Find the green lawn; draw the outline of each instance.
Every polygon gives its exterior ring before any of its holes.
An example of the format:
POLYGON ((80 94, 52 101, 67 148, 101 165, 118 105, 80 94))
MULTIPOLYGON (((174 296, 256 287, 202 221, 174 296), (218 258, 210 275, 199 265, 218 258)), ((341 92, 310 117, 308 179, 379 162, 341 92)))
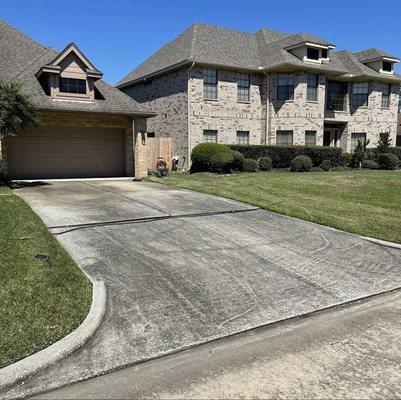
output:
POLYGON ((245 202, 269 210, 340 229, 345 231, 401 243, 401 171, 356 171, 299 173, 281 172, 252 173, 228 176, 222 176, 207 174, 200 174, 172 173, 170 178, 162 179, 149 176, 149 180, 188 189, 217 195, 245 202))
POLYGON ((8 188, 0 187, 0 368, 49 345, 69 333, 81 323, 90 309, 92 290, 91 283, 47 229, 40 219, 25 202, 11 192, 8 188), (39 254, 50 256, 52 266, 34 256, 39 254))

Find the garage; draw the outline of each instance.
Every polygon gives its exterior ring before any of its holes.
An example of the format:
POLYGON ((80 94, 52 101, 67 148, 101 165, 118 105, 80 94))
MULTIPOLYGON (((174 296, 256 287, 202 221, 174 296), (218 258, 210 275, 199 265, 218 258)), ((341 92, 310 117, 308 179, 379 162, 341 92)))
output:
POLYGON ((5 144, 7 158, 8 172, 11 178, 16 179, 74 178, 103 177, 113 177, 125 175, 125 130, 115 128, 53 127, 40 126, 26 131, 20 135, 7 138, 5 144))

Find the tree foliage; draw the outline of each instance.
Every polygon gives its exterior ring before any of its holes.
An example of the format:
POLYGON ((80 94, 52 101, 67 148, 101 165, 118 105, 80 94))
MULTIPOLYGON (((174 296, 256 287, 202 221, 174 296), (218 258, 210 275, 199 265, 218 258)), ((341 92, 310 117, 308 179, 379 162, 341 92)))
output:
POLYGON ((380 138, 377 147, 377 154, 387 153, 391 146, 391 143, 390 132, 385 132, 380 134, 380 138))
POLYGON ((367 146, 369 145, 370 141, 371 140, 358 140, 358 142, 352 155, 352 162, 355 166, 359 166, 359 164, 363 162, 362 161, 366 159, 367 153, 367 146))
POLYGON ((28 125, 32 124, 35 126, 39 124, 39 114, 35 104, 28 95, 22 92, 20 83, 15 81, 0 81, 0 139, 10 135, 16 135, 22 129, 28 125))

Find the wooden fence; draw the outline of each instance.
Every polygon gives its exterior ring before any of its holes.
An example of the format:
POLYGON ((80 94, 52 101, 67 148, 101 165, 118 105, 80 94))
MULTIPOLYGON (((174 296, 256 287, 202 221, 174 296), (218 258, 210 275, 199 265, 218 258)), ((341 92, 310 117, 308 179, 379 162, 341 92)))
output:
POLYGON ((167 163, 168 169, 171 170, 172 162, 171 164, 172 154, 172 145, 171 138, 147 138, 147 160, 148 170, 156 170, 156 166, 157 160, 161 156, 167 163))

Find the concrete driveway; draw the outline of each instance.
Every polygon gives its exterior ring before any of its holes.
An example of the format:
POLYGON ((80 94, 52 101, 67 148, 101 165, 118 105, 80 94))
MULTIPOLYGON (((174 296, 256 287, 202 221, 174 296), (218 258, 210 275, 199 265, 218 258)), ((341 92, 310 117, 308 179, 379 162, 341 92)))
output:
POLYGON ((6 396, 21 396, 91 377, 127 365, 242 331, 393 289, 401 285, 401 251, 369 242, 359 237, 303 221, 257 209, 234 201, 150 183, 137 183, 126 181, 59 182, 17 189, 16 193, 23 197, 42 218, 81 267, 107 284, 109 295, 108 311, 104 322, 95 337, 88 345, 54 367, 13 388, 6 396))

